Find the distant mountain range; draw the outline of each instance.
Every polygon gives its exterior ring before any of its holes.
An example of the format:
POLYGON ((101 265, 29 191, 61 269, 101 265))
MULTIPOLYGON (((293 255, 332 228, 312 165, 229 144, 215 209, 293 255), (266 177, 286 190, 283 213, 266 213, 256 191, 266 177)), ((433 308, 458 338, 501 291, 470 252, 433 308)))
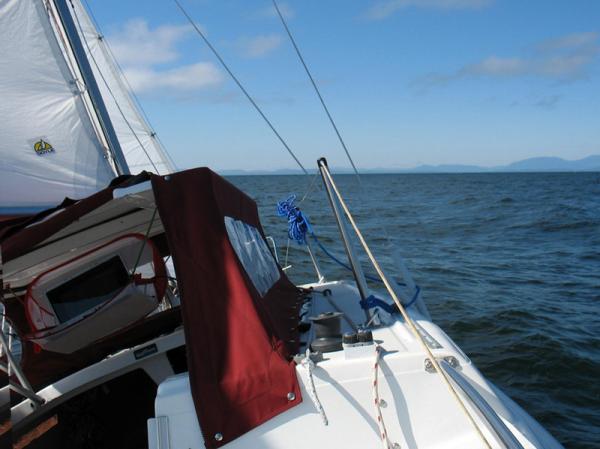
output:
MULTIPOLYGON (((377 168, 369 169, 359 169, 361 173, 476 173, 499 172, 565 172, 588 171, 600 171, 600 155, 593 155, 577 160, 567 160, 556 157, 541 157, 529 158, 506 165, 489 167, 485 167, 473 165, 448 164, 438 165, 420 165, 414 168, 404 169, 377 168)), ((278 175, 301 174, 300 169, 281 169, 277 170, 220 170, 219 173, 226 176, 245 175, 278 175)), ((352 173, 351 169, 331 167, 333 173, 352 173)), ((316 169, 310 171, 316 173, 316 169)))

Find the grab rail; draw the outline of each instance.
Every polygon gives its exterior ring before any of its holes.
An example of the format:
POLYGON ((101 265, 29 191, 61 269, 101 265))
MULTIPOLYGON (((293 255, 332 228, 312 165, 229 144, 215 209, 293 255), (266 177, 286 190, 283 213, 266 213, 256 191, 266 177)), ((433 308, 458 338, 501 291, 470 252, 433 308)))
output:
POLYGON ((485 419, 500 441, 506 449, 524 449, 524 447, 490 405, 472 385, 445 360, 441 360, 440 365, 450 377, 454 383, 460 387, 470 401, 477 409, 485 419))

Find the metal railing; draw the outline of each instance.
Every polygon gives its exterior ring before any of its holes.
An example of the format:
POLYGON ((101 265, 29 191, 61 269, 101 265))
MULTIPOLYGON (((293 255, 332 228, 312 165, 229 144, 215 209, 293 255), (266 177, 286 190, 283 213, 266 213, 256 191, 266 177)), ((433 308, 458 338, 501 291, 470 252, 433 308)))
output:
POLYGON ((493 432, 497 437, 498 442, 502 444, 505 449, 524 449, 524 447, 491 406, 471 384, 471 383, 457 371, 446 361, 442 360, 439 364, 449 376, 455 385, 459 387, 471 403, 485 420, 493 432))
POLYGON ((0 303, 0 311, 2 318, 0 328, 0 370, 6 373, 8 377, 8 384, 10 389, 23 396, 41 405, 44 401, 41 397, 37 395, 24 374, 20 366, 19 362, 13 354, 13 329, 6 319, 5 310, 4 305, 0 303), (10 377, 14 374, 16 382, 10 377))

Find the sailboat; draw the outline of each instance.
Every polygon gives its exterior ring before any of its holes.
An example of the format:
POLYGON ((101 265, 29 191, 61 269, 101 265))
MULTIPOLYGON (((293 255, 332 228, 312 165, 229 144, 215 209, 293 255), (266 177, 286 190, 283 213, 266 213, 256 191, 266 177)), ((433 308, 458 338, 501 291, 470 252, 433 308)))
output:
POLYGON ((3 305, 0 366, 8 377, 0 392, 0 441, 12 440, 14 447, 249 448, 381 447, 388 448, 550 449, 562 447, 545 429, 478 371, 470 359, 431 319, 417 285, 402 268, 392 276, 378 264, 324 158, 317 165, 353 276, 348 280, 326 280, 318 264, 309 222, 291 198, 279 205, 288 220, 290 236, 308 248, 318 281, 297 287, 287 278, 261 225, 255 201, 208 168, 178 171, 143 117, 104 40, 78 0, 0 0, 0 41, 15 44, 0 46, 1 135, 0 190, 0 301, 3 305), (385 291, 372 290, 356 252, 360 242, 385 291))

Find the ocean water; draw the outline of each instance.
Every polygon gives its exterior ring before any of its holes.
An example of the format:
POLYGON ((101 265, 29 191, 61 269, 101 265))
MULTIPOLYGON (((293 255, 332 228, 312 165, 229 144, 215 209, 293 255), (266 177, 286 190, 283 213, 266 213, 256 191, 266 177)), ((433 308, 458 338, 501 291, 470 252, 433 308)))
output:
MULTIPOLYGON (((399 249, 418 284, 433 318, 473 360, 481 371, 520 404, 569 449, 600 448, 600 173, 428 174, 362 175, 362 188, 353 175, 336 176, 338 184, 375 254, 390 271, 394 270, 390 246, 399 249)), ((319 238, 331 251, 344 256, 320 178, 299 176, 245 176, 228 178, 257 201, 265 231, 277 241, 280 260, 293 265, 288 274, 295 283, 314 281, 316 277, 305 250, 294 242, 287 246, 286 221, 276 215, 276 202, 293 193, 297 194, 301 209, 308 215, 319 238)), ((328 279, 348 277, 348 273, 322 256, 319 260, 328 279)))

